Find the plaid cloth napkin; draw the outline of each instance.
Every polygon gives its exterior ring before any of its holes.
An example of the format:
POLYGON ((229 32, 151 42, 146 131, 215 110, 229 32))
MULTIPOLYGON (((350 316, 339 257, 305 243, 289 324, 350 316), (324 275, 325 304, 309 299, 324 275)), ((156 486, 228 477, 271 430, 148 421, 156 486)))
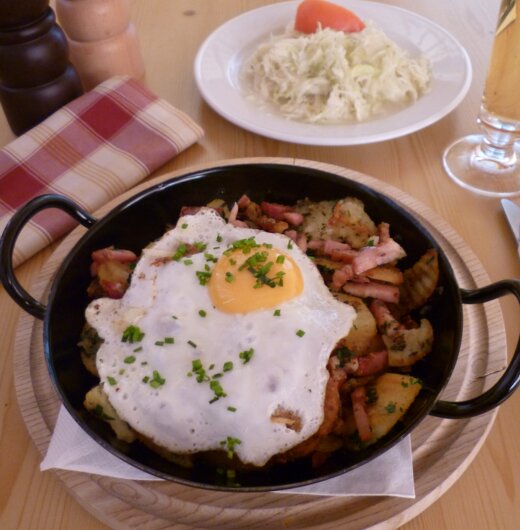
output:
MULTIPOLYGON (((0 233, 3 231, 13 212, 33 197, 47 193, 61 193, 71 198, 88 211, 93 211, 136 184, 180 152, 199 140, 203 135, 203 130, 186 115, 152 93, 137 81, 127 77, 115 77, 104 82, 91 91, 71 102, 0 151, 0 233)), ((32 219, 18 239, 14 257, 15 267, 73 228, 76 223, 66 213, 52 209, 40 212, 32 219)))

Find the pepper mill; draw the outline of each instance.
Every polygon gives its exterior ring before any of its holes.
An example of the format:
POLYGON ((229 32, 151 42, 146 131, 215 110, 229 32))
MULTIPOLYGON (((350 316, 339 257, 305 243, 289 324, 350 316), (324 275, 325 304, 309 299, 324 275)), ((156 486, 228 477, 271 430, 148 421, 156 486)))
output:
POLYGON ((16 135, 22 134, 42 121, 68 102, 82 94, 81 82, 74 68, 68 60, 68 49, 66 37, 56 23, 55 14, 49 6, 49 0, 1 0, 0 5, 0 100, 10 127, 16 135))
POLYGON ((89 90, 108 78, 117 75, 128 75, 139 80, 143 80, 145 72, 143 61, 135 28, 130 18, 130 12, 128 0, 56 0, 56 8, 59 21, 68 38, 71 60, 78 71, 85 90, 89 90))

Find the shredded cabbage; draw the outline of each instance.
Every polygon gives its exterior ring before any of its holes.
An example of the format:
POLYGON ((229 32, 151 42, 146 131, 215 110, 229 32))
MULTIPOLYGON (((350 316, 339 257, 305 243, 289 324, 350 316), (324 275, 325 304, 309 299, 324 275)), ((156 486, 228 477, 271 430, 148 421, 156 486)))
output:
POLYGON ((244 74, 246 83, 251 91, 249 95, 257 102, 268 102, 274 104, 283 115, 290 119, 314 123, 337 123, 367 120, 375 115, 383 113, 393 106, 412 102, 429 89, 431 78, 430 64, 424 56, 413 58, 369 21, 363 31, 349 34, 325 28, 308 35, 289 30, 259 46, 252 56, 245 64, 244 74))

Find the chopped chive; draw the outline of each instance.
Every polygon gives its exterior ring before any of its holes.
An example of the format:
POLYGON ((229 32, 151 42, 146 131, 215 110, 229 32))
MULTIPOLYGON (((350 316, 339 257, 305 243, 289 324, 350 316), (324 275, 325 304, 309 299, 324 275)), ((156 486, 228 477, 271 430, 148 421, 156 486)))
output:
POLYGON ((296 332, 296 335, 299 337, 303 337, 305 335, 305 331, 304 331, 300 329, 296 332))
POLYGON ((231 371, 233 368, 233 362, 229 361, 227 362, 225 362, 223 366, 223 371, 226 372, 231 371))
POLYGON ((235 408, 237 407, 229 406, 228 405, 227 410, 232 412, 236 412, 237 409, 235 408))
POLYGON ((124 363, 129 364, 135 363, 136 357, 132 355, 133 356, 128 356, 124 359, 124 363))
POLYGON ((172 260, 177 261, 178 261, 183 257, 185 256, 188 250, 187 246, 184 244, 180 244, 177 249, 175 253, 172 257, 172 260))
POLYGON ((253 355, 254 351, 254 350, 252 347, 251 349, 244 351, 243 351, 239 353, 239 358, 243 361, 243 365, 244 364, 248 363, 253 355))
POLYGON ((144 376, 142 380, 143 383, 147 383, 150 379, 150 377, 148 376, 144 376))
POLYGON ((114 378, 110 376, 108 376, 107 379, 110 385, 113 386, 117 384, 117 380, 114 378))
POLYGON ((231 258, 230 257, 229 262, 232 266, 236 265, 236 263, 237 263, 235 259, 231 258))
POLYGON ((233 282, 234 278, 234 275, 232 273, 228 272, 226 272, 225 277, 225 281, 229 283, 233 282))
POLYGON ((172 314, 172 319, 178 320, 177 319, 179 318, 177 316, 173 315, 172 314))
POLYGON ((281 316, 281 311, 280 309, 276 309, 273 314, 273 316, 281 316))
POLYGON ((174 341, 175 343, 174 337, 165 337, 164 339, 164 343, 167 344, 174 344, 174 341))
POLYGON ((187 266, 191 265, 193 264, 193 260, 189 259, 187 259, 182 262, 187 266))
POLYGON ((182 229, 185 229, 189 226, 188 225, 187 223, 183 223, 181 226, 182 229))
POLYGON ((199 310, 198 314, 202 317, 206 317, 207 314, 206 311, 201 309, 202 310, 199 310))
POLYGON ((196 249, 200 252, 204 251, 206 249, 207 245, 201 242, 196 242, 194 245, 196 249))
POLYGON ((199 284, 202 285, 206 285, 209 281, 211 277, 211 274, 208 269, 208 271, 196 271, 196 275, 199 280, 199 284))
POLYGON ((222 236, 219 234, 217 234, 216 239, 217 242, 222 242, 223 240, 222 236))
POLYGON ((153 377, 151 381, 150 382, 150 386, 154 387, 152 388, 157 388, 165 384, 166 380, 162 378, 157 370, 153 370, 153 377))
POLYGON ((283 264, 285 260, 285 256, 283 255, 279 255, 276 259, 276 263, 281 264, 283 264))
POLYGON ((293 245, 292 241, 289 241, 287 245, 287 247, 289 250, 293 249, 293 245))
POLYGON ((164 341, 162 341, 158 340, 157 342, 156 340, 154 344, 157 346, 162 346, 164 345, 164 341))
POLYGON ((188 340, 187 343, 194 348, 198 347, 197 346, 196 343, 192 342, 194 341, 188 340))
POLYGON ((139 352, 143 350, 143 348, 144 347, 140 346, 136 348, 132 351, 135 352, 139 352))
POLYGON ((122 367, 119 371, 119 375, 123 375, 125 371, 124 367, 123 369, 122 367))
POLYGON ((129 325, 123 332, 121 340, 123 342, 127 342, 131 343, 140 342, 144 338, 145 334, 139 327, 134 325, 129 325))
POLYGON ((215 364, 212 363, 212 365, 211 363, 208 369, 210 370, 213 370, 215 366, 215 364))

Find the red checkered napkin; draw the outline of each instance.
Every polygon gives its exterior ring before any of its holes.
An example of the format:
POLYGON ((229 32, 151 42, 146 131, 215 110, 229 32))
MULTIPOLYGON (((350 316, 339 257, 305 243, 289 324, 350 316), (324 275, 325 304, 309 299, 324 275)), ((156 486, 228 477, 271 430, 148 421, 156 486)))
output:
MULTIPOLYGON (((47 193, 58 193, 67 195, 88 211, 93 211, 138 183, 159 167, 201 138, 204 131, 185 114, 153 94, 141 84, 127 77, 115 77, 101 84, 93 90, 68 104, 43 122, 0 150, 0 234, 14 212, 32 197, 47 193)), ((15 267, 74 227, 76 223, 66 214, 53 208, 39 213, 29 222, 17 241, 14 258, 15 267)))

